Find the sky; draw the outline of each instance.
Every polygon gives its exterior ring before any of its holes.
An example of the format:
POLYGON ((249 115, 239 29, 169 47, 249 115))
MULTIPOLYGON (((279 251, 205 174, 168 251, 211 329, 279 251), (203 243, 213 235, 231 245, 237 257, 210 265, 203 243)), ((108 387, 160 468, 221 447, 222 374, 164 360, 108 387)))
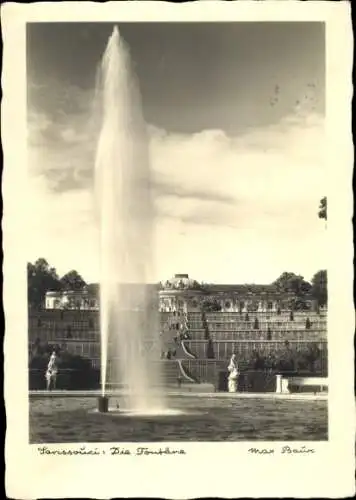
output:
MULTIPOLYGON (((143 114, 149 130, 149 147, 157 213, 155 238, 156 260, 155 280, 167 279, 175 273, 187 273, 199 281, 223 283, 270 283, 285 271, 292 271, 310 279, 315 272, 326 267, 326 231, 324 223, 317 217, 319 201, 326 193, 326 169, 324 160, 325 78, 325 52, 324 25, 320 23, 242 23, 118 23, 120 33, 128 45, 142 96, 143 114)), ((93 111, 97 69, 113 27, 113 23, 43 23, 27 25, 28 157, 29 204, 28 221, 32 236, 27 249, 29 262, 44 256, 60 275, 74 268, 90 283, 98 280, 99 264, 92 184, 97 132, 93 111)))

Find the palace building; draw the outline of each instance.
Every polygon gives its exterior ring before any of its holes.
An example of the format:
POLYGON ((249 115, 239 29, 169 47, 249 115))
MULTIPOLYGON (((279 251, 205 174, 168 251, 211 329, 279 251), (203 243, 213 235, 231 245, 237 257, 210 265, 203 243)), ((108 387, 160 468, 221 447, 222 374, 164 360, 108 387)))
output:
MULTIPOLYGON (((279 291, 271 285, 246 285, 202 284, 191 278, 186 274, 175 274, 172 278, 161 282, 157 285, 152 285, 153 292, 158 291, 159 307, 159 312, 177 312, 188 313, 201 311, 203 306, 207 307, 213 310, 224 312, 275 312, 291 309, 291 303, 296 295, 279 291)), ((80 291, 66 291, 62 292, 48 291, 45 300, 45 310, 86 310, 99 311, 98 286, 93 289, 87 287, 80 291)), ((311 297, 306 299, 306 309, 313 309, 313 301, 311 297)))

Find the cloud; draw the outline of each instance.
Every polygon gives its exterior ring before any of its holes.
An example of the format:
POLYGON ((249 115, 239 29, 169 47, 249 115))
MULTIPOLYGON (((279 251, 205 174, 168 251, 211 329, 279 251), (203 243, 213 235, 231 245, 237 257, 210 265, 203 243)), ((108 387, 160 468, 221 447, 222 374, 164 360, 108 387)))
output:
MULTIPOLYGON (((148 131, 153 183, 157 216, 157 279, 176 271, 178 267, 190 270, 197 278, 215 281, 268 281, 275 278, 280 270, 294 270, 307 275, 318 269, 323 240, 322 228, 316 214, 319 199, 325 195, 324 134, 324 118, 300 107, 278 123, 259 129, 250 129, 236 137, 230 137, 220 130, 205 130, 192 135, 169 133, 150 125, 148 131), (240 272, 231 270, 234 261, 240 272)), ((70 88, 63 93, 54 88, 54 97, 49 108, 48 87, 41 97, 30 98, 28 118, 29 138, 29 169, 31 181, 31 212, 33 239, 29 253, 34 258, 43 254, 64 272, 73 266, 94 281, 97 268, 96 237, 91 194, 98 122, 92 119, 91 92, 70 88)))
POLYGON ((162 179, 167 186, 171 186, 167 193, 162 192, 157 206, 162 208, 165 215, 182 216, 198 223, 207 223, 211 212, 211 223, 217 220, 222 224, 240 226, 242 218, 250 224, 255 224, 254 218, 258 215, 262 218, 273 215, 282 218, 287 212, 292 213, 299 209, 301 217, 313 205, 318 204, 318 197, 323 195, 325 188, 322 181, 325 177, 323 153, 323 120, 317 116, 288 117, 282 122, 264 129, 249 131, 243 136, 233 138, 226 135, 221 131, 204 131, 193 136, 171 135, 158 131, 151 131, 151 154, 156 179, 162 179), (198 193, 206 193, 202 198, 198 193), (177 188, 177 196, 173 195, 177 188))
POLYGON ((73 190, 53 193, 46 178, 42 176, 37 176, 28 178, 28 197, 26 205, 28 209, 25 214, 26 234, 30 235, 26 243, 26 249, 29 261, 33 261, 40 257, 45 257, 50 263, 56 267, 61 276, 74 267, 85 276, 98 276, 98 264, 96 243, 97 239, 96 227, 93 223, 93 204, 90 190, 73 190))
POLYGON ((93 118, 92 92, 50 81, 45 85, 36 85, 30 82, 28 92, 28 112, 27 116, 28 134, 29 172, 31 176, 42 176, 47 180, 48 186, 51 190, 59 192, 89 187, 91 182, 91 174, 95 149, 96 125, 93 118))

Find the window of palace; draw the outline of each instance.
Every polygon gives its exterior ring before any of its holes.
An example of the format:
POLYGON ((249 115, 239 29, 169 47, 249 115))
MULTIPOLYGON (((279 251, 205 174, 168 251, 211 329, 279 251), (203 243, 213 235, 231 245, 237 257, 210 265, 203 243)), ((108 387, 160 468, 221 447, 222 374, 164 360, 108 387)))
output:
POLYGON ((90 352, 89 344, 87 343, 83 343, 83 353, 85 356, 89 356, 90 352))
POLYGON ((83 344, 76 344, 75 347, 75 354, 82 355, 84 346, 83 344))
POLYGON ((231 307, 231 303, 228 301, 226 301, 225 304, 225 308, 229 309, 231 307))

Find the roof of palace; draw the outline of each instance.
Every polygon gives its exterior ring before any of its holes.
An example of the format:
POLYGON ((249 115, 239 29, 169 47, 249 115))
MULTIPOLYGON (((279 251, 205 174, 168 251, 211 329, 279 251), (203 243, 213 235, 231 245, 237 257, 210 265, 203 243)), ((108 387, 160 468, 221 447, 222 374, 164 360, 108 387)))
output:
MULTIPOLYGON (((188 274, 175 274, 171 279, 164 280, 159 283, 146 285, 150 288, 155 289, 165 292, 174 291, 199 291, 208 294, 229 294, 245 296, 248 295, 286 295, 286 292, 279 290, 274 284, 227 284, 205 283, 200 283, 194 279, 190 278, 188 274)), ((99 284, 93 283, 85 286, 81 292, 72 292, 74 294, 80 293, 84 295, 98 295, 99 291, 99 284)), ((48 291, 46 296, 55 296, 71 294, 71 292, 61 292, 48 291)), ((129 287, 130 289, 136 285, 132 284, 129 287)), ((291 291, 290 295, 294 295, 291 291)), ((143 286, 138 284, 136 286, 143 286)))
POLYGON ((203 289, 202 285, 195 280, 190 278, 188 274, 176 274, 171 278, 160 282, 159 287, 162 290, 169 290, 174 289, 178 290, 197 289, 203 289))
POLYGON ((227 293, 225 292, 241 294, 252 293, 257 293, 261 294, 266 293, 277 293, 278 289, 274 285, 244 284, 206 284, 205 286, 210 292, 221 293, 227 293))
MULTIPOLYGON (((177 292, 192 291, 196 290, 211 295, 229 294, 245 296, 248 295, 280 295, 282 292, 284 296, 287 293, 278 289, 279 288, 272 284, 227 284, 205 283, 200 283, 193 279, 189 278, 189 274, 175 274, 173 278, 165 281, 161 281, 159 285, 159 289, 164 292, 171 292, 169 291, 177 292)), ((292 291, 289 295, 294 295, 292 291)))

